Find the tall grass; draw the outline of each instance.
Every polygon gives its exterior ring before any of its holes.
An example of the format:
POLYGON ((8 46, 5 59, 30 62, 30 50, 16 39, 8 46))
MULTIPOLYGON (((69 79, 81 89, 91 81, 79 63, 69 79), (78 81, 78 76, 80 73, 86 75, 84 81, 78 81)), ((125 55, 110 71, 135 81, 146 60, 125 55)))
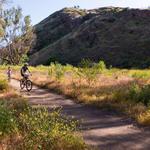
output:
POLYGON ((81 137, 76 133, 77 129, 77 123, 76 121, 72 121, 67 118, 61 116, 61 112, 58 110, 54 110, 54 111, 50 113, 47 109, 43 108, 38 109, 34 109, 30 107, 29 106, 25 100, 16 98, 12 99, 6 99, 0 100, 0 147, 4 149, 21 149, 25 150, 32 149, 49 149, 56 150, 60 149, 65 150, 87 150, 88 148, 81 137))
MULTIPOLYGON (((84 66, 82 63, 82 67, 74 67, 70 65, 63 66, 60 64, 54 63, 47 67, 41 66, 35 68, 31 67, 32 73, 33 71, 32 81, 39 86, 46 87, 64 95, 74 98, 77 102, 81 102, 87 104, 95 105, 99 107, 103 107, 111 109, 117 109, 124 112, 128 114, 139 122, 143 122, 145 121, 140 121, 141 115, 148 111, 149 101, 149 86, 147 85, 149 82, 148 78, 149 76, 149 70, 132 70, 106 69, 104 64, 101 62, 92 66, 88 66, 88 62, 84 62, 84 66)), ((150 117, 148 120, 150 121, 150 117)))
MULTIPOLYGON (((27 100, 20 96, 14 91, 12 91, 9 87, 5 74, 3 74, 3 79, 0 80, 0 93, 1 91, 0 100, 0 149, 7 149, 5 150, 14 149, 26 150, 33 149, 44 149, 59 150, 57 149, 66 150, 85 150, 89 149, 82 138, 79 134, 78 129, 78 121, 73 121, 66 117, 61 115, 61 110, 54 110, 51 112, 44 108, 31 108, 27 102, 27 100)), ((13 73, 19 74, 18 66, 13 70, 13 73)), ((2 71, 5 73, 4 67, 2 67, 2 71)), ((31 68, 32 70, 36 70, 35 68, 31 68)))
POLYGON ((0 92, 5 91, 3 90, 8 90, 8 83, 6 79, 0 79, 0 92))
MULTIPOLYGON (((64 66, 58 63, 54 63, 47 67, 45 66, 29 67, 33 74, 32 81, 39 86, 46 87, 59 93, 63 94, 72 98, 78 102, 81 102, 87 104, 95 105, 99 107, 107 108, 112 109, 117 109, 126 113, 137 120, 139 123, 146 124, 150 123, 150 118, 148 118, 147 112, 149 112, 149 97, 150 90, 149 86, 150 80, 149 81, 150 74, 150 70, 133 70, 121 69, 123 70, 112 68, 107 70, 103 62, 99 62, 98 64, 89 65, 89 61, 83 61, 80 67, 74 67, 70 65, 66 65, 64 66), (144 120, 148 120, 145 123, 144 120)), ((19 79, 18 70, 14 77, 19 79)), ((15 69, 13 70, 17 70, 18 66, 15 69)))

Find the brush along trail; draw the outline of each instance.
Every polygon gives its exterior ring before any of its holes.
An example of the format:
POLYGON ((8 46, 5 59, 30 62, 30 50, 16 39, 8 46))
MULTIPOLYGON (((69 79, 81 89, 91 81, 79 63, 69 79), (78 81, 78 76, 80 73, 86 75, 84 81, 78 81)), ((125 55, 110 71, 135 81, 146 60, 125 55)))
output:
POLYGON ((135 123, 132 120, 117 112, 105 110, 103 110, 90 106, 86 106, 82 104, 78 104, 76 103, 72 100, 65 97, 61 95, 56 94, 45 89, 39 88, 35 86, 33 86, 33 90, 29 93, 24 90, 20 90, 19 82, 16 80, 11 80, 10 85, 17 90, 21 92, 22 95, 28 99, 30 104, 33 106, 43 106, 47 107, 51 110, 55 107, 62 107, 62 112, 63 114, 81 121, 81 132, 84 139, 87 144, 96 146, 100 150, 149 150, 150 148, 150 130, 137 127, 135 123))

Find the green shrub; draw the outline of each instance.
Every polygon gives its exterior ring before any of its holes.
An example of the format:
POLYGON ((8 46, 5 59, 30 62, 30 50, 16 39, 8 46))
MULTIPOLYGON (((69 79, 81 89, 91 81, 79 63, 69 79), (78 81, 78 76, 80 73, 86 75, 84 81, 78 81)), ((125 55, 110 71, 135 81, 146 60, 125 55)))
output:
POLYGON ((61 81, 61 79, 64 75, 64 67, 60 64, 56 62, 55 63, 51 63, 50 67, 48 72, 49 76, 57 78, 55 79, 59 81, 60 79, 61 81))
POLYGON ((134 84, 130 86, 132 87, 129 88, 129 99, 134 100, 136 102, 140 101, 139 100, 139 95, 141 91, 141 89, 138 84, 134 84))
POLYGON ((23 64, 29 61, 29 58, 27 54, 26 54, 22 55, 22 56, 19 64, 23 64))
POLYGON ((82 59, 80 63, 79 62, 79 67, 86 68, 88 68, 92 66, 92 61, 89 59, 82 59))
POLYGON ((53 63, 51 63, 48 71, 48 74, 50 77, 55 76, 55 64, 53 63))
POLYGON ((0 105, 4 106, 10 110, 10 111, 14 112, 14 115, 17 116, 21 113, 25 111, 23 110, 26 110, 29 106, 27 102, 24 98, 20 97, 16 97, 18 98, 9 98, 0 100, 0 105))
POLYGON ((3 79, 4 80, 0 80, 0 91, 3 91, 8 89, 8 82, 7 81, 3 79))
POLYGON ((147 106, 150 104, 150 85, 146 85, 142 87, 141 87, 137 84, 135 84, 131 86, 128 93, 130 101, 131 100, 133 100, 137 103, 138 102, 142 103, 147 106))
POLYGON ((85 79, 86 79, 87 82, 90 87, 93 82, 94 84, 94 82, 97 78, 98 70, 93 68, 83 68, 82 71, 83 74, 85 79))
POLYGON ((5 106, 1 105, 0 106, 0 136, 1 138, 17 132, 17 126, 16 119, 13 115, 13 112, 7 109, 5 106))
POLYGON ((61 116, 59 111, 55 111, 49 114, 47 110, 43 108, 43 109, 34 110, 32 109, 28 109, 28 111, 20 115, 20 127, 23 132, 24 132, 23 135, 26 135, 20 146, 22 147, 23 145, 24 149, 47 149, 56 150, 60 149, 65 150, 77 150, 75 149, 81 150, 85 150, 86 146, 82 139, 81 139, 73 134, 74 131, 76 131, 76 122, 72 121, 69 121, 61 116))
POLYGON ((50 113, 47 109, 43 108, 34 109, 29 107, 27 103, 25 101, 14 99, 5 100, 7 99, 0 101, 0 139, 5 140, 5 136, 10 138, 9 143, 8 141, 9 146, 13 146, 14 149, 22 149, 26 150, 31 149, 47 149, 56 150, 60 149, 65 150, 83 150, 87 149, 87 147, 84 142, 83 139, 76 135, 74 134, 77 130, 77 126, 78 122, 76 121, 72 121, 67 118, 61 116, 60 111, 61 110, 54 110, 54 111, 50 113), (12 134, 19 135, 20 139, 12 140, 15 138, 12 134), (18 144, 17 145, 12 142, 17 142, 18 144), (16 141, 19 140, 18 142, 16 141))
POLYGON ((147 107, 150 103, 150 85, 146 85, 142 87, 141 90, 140 94, 139 95, 139 101, 140 101, 146 105, 147 107))
POLYGON ((57 63, 55 65, 55 74, 56 80, 60 80, 64 75, 64 70, 62 65, 57 63))
POLYGON ((104 61, 98 61, 100 62, 95 65, 95 69, 96 69, 100 72, 106 69, 106 65, 105 65, 104 61))

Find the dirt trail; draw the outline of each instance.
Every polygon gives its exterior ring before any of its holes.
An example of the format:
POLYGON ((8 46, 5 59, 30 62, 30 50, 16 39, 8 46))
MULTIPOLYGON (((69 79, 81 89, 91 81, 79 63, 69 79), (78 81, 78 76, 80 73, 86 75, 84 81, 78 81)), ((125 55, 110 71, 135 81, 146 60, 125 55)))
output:
MULTIPOLYGON (((133 122, 125 117, 115 112, 111 112, 102 110, 95 108, 74 103, 73 101, 64 97, 65 96, 58 95, 47 90, 36 87, 33 87, 33 89, 30 94, 24 91, 20 91, 23 95, 29 99, 29 103, 34 106, 35 105, 40 105, 45 106, 50 108, 50 109, 54 107, 63 107, 63 113, 69 116, 73 116, 78 119, 82 121, 82 134, 86 142, 89 144, 97 146, 99 150, 150 150, 150 131, 148 130, 141 129, 133 125, 133 122)), ((19 82, 15 80, 12 80, 10 84, 19 91, 19 82)))

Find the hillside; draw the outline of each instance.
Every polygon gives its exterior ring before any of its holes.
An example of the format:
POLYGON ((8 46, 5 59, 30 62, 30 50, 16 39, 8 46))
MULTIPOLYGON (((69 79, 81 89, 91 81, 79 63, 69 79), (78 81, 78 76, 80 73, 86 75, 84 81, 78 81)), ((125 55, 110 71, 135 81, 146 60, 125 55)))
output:
POLYGON ((150 14, 150 10, 143 10, 123 8, 113 7, 104 8, 89 10, 84 10, 72 8, 66 8, 54 13, 45 19, 35 26, 35 30, 37 35, 37 39, 35 47, 29 52, 30 58, 30 63, 33 65, 37 65, 41 64, 48 65, 52 61, 58 61, 63 64, 67 63, 71 64, 76 65, 84 58, 88 58, 95 62, 102 60, 109 66, 124 68, 129 68, 133 67, 140 68, 145 68, 150 66, 150 14))

